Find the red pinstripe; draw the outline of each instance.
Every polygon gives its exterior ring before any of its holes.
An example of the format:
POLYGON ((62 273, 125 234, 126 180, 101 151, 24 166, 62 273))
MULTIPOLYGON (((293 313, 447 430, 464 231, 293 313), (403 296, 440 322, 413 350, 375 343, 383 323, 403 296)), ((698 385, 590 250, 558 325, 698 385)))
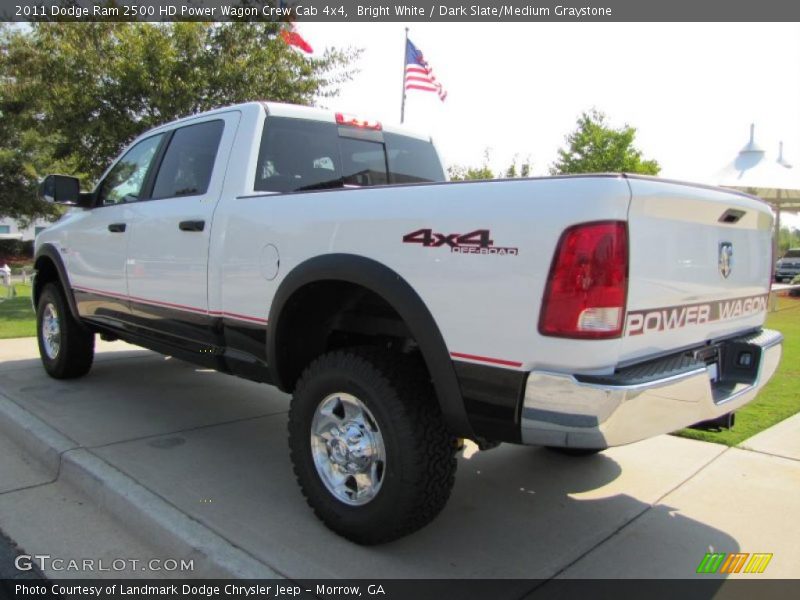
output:
POLYGON ((515 367, 521 367, 523 363, 519 362, 501 359, 454 352, 450 352, 451 356, 454 358, 460 358, 493 364, 515 367))
POLYGON ((224 311, 209 311, 201 308, 168 302, 149 299, 121 294, 80 286, 73 286, 74 290, 82 291, 124 300, 130 300, 152 305, 178 309, 184 311, 212 316, 222 316, 237 320, 240 320, 262 324, 267 324, 268 320, 262 318, 224 311))

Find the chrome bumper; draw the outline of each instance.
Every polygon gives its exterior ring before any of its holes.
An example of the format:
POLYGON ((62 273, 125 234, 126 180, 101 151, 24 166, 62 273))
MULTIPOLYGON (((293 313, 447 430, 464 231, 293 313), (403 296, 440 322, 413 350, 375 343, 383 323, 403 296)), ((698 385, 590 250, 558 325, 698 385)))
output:
POLYGON ((612 376, 602 383, 582 381, 576 376, 542 371, 531 371, 526 386, 521 417, 521 437, 524 444, 582 448, 603 448, 626 444, 673 431, 735 411, 751 401, 774 374, 781 359, 783 336, 777 331, 763 330, 759 333, 723 342, 722 347, 752 350, 757 362, 749 381, 734 383, 726 382, 724 369, 719 383, 712 383, 705 365, 685 361, 678 369, 669 370, 676 362, 672 359, 660 375, 652 377, 652 372, 660 370, 651 363, 642 371, 645 375, 642 382, 618 384, 612 376))

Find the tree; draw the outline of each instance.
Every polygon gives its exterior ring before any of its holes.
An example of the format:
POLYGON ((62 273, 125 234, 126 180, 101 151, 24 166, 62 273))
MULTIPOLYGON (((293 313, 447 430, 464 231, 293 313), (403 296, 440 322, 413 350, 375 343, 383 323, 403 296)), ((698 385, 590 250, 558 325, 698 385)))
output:
POLYGON ((504 173, 504 178, 515 178, 519 177, 524 178, 531 176, 532 164, 529 157, 520 163, 518 155, 515 154, 510 165, 506 169, 504 173))
POLYGON ((790 248, 796 248, 800 247, 800 229, 787 227, 783 225, 780 229, 778 239, 778 259, 790 248))
POLYGON ((549 170, 551 174, 611 172, 623 172, 656 175, 660 172, 660 165, 654 160, 644 160, 641 153, 633 144, 637 129, 626 124, 618 129, 612 128, 607 122, 607 117, 601 112, 594 109, 579 116, 575 130, 566 137, 567 147, 558 150, 558 158, 549 170))
POLYGON ((48 141, 32 130, 21 130, 13 120, 6 117, 7 112, 0 113, 0 216, 9 216, 20 221, 23 226, 38 218, 55 218, 59 213, 59 207, 36 200, 35 189, 41 174, 48 172, 70 172, 70 168, 60 166, 64 162, 53 159, 46 145, 48 141))
POLYGON ((511 164, 501 173, 495 174, 489 165, 490 159, 490 151, 488 148, 484 150, 484 160, 482 165, 478 167, 468 167, 460 165, 454 165, 448 168, 448 173, 452 181, 471 180, 488 180, 498 178, 506 178, 529 177, 532 170, 532 164, 529 157, 520 163, 518 155, 514 155, 511 164))
POLYGON ((485 180, 494 179, 494 174, 490 167, 486 165, 478 167, 467 167, 460 165, 454 165, 448 168, 448 173, 451 181, 478 180, 485 180))
POLYGON ((448 167, 448 174, 451 181, 476 180, 489 180, 495 178, 495 174, 489 166, 490 158, 490 149, 485 147, 483 164, 479 167, 468 167, 461 165, 455 165, 448 167))
POLYGON ((336 94, 340 84, 353 76, 351 65, 359 51, 327 49, 321 57, 309 57, 289 47, 279 36, 283 23, 213 23, 186 22, 166 24, 109 22, 71 23, 33 23, 28 30, 0 28, 0 214, 28 220, 51 208, 37 205, 31 200, 36 181, 44 174, 55 170, 83 176, 85 184, 96 179, 121 149, 140 133, 159 124, 226 104, 259 99, 305 104, 336 94))

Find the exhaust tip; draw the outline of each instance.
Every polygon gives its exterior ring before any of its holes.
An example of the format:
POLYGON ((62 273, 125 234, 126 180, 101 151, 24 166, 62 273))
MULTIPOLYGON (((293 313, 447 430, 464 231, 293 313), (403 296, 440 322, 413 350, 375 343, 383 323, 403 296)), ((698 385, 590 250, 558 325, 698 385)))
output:
POLYGON ((691 429, 706 431, 719 431, 732 429, 735 422, 735 413, 732 412, 713 419, 704 421, 694 424, 688 428, 691 429))

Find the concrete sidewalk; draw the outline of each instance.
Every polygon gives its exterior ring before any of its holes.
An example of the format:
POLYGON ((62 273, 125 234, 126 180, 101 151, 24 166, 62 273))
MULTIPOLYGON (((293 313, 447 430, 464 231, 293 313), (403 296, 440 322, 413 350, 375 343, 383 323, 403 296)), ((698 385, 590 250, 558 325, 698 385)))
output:
MULTIPOLYGON (((27 552, 66 557, 192 559, 195 570, 185 573, 124 572, 131 576, 249 576, 301 578, 407 578, 691 577, 706 552, 770 552, 775 555, 762 577, 800 577, 800 492, 800 452, 797 446, 798 416, 752 440, 753 451, 664 436, 583 459, 563 457, 539 448, 506 446, 460 458, 456 487, 449 505, 434 523, 412 536, 384 546, 363 549, 331 533, 315 519, 305 503, 292 476, 286 441, 287 397, 271 387, 239 380, 120 343, 99 343, 96 365, 87 378, 66 382, 49 379, 39 365, 34 339, 0 341, 0 527, 27 552)), ((77 576, 82 573, 44 572, 48 575, 77 576)))

